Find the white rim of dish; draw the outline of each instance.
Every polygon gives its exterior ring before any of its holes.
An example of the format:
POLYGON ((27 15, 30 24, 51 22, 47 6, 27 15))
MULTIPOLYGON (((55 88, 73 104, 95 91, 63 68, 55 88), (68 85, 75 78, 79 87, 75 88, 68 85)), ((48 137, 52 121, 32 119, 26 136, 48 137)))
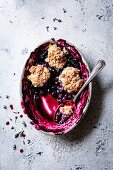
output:
MULTIPOLYGON (((85 115, 87 110, 89 106, 90 100, 91 102, 92 90, 92 82, 90 82, 89 85, 89 94, 86 105, 85 104, 85 108, 84 108, 82 113, 85 113, 83 114, 82 114, 80 118, 78 119, 76 123, 64 132, 62 133, 65 134, 69 132, 77 126, 81 121, 85 115)), ((80 54, 82 58, 83 61, 87 67, 87 68, 89 72, 90 75, 90 70, 86 60, 81 52, 76 46, 71 43, 67 41, 66 41, 69 45, 74 46, 80 54)), ((20 85, 20 90, 19 88, 20 94, 20 99, 22 103, 22 81, 24 73, 26 62, 24 65, 24 69, 23 67, 21 76, 20 85)), ((36 48, 40 47, 39 46, 48 42, 53 42, 51 39, 46 41, 45 40, 42 44, 41 42, 39 45, 38 44, 36 48)), ((42 130, 38 130, 46 134, 53 135, 57 135, 59 134, 55 134, 52 132, 46 132, 42 130)), ((28 119, 32 121, 33 120, 29 118, 27 114, 28 119)), ((55 37, 55 41, 56 41, 60 39, 56 39, 55 37)), ((28 60, 30 56, 29 56, 27 60, 28 60)))

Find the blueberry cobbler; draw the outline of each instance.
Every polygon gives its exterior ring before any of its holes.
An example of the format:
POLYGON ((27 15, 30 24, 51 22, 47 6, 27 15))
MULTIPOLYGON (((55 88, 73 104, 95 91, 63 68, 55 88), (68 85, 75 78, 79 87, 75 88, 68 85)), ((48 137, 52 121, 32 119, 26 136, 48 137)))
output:
POLYGON ((77 100, 76 107, 76 112, 72 106, 67 105, 60 107, 60 111, 55 115, 55 112, 59 105, 61 103, 66 100, 72 100, 76 94, 82 86, 88 77, 88 70, 86 66, 82 60, 81 54, 77 51, 75 47, 70 45, 64 40, 60 39, 56 41, 53 38, 52 40, 41 45, 32 52, 25 66, 22 82, 22 108, 24 109, 24 113, 28 115, 32 120, 31 124, 35 126, 36 129, 41 130, 47 132, 51 132, 55 134, 61 134, 68 130, 72 126, 77 123, 80 118, 84 115, 83 110, 87 102, 89 94, 89 89, 88 87, 82 92, 80 96, 77 100))

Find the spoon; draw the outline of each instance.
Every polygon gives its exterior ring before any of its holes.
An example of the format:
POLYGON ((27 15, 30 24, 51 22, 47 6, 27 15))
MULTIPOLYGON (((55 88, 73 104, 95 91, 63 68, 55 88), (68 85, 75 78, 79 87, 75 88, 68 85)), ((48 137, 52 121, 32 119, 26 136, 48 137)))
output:
MULTIPOLYGON (((72 106, 73 110, 73 113, 76 109, 75 105, 75 101, 76 101, 78 97, 85 88, 94 78, 105 66, 106 64, 104 60, 99 60, 93 69, 90 75, 84 84, 76 95, 73 100, 66 100, 59 105, 55 113, 55 117, 58 111, 59 112, 60 107, 67 105, 68 106, 72 106)), ((55 118, 54 119, 55 121, 55 118)))

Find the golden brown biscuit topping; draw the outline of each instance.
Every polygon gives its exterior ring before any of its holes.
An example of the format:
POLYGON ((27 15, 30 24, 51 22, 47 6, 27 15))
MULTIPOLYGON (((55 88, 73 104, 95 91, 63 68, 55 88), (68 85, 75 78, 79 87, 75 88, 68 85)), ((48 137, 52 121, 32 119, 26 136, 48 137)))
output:
POLYGON ((71 115, 73 113, 72 106, 68 106, 66 105, 62 107, 60 107, 60 112, 64 114, 71 115))
POLYGON ((74 92, 79 91, 79 90, 83 84, 84 82, 84 80, 80 78, 79 74, 80 70, 78 68, 70 67, 66 67, 63 71, 61 75, 60 74, 59 79, 62 83, 62 85, 64 88, 66 90, 70 93, 74 92))
POLYGON ((65 46, 62 51, 60 47, 56 47, 58 46, 55 44, 51 45, 50 43, 48 50, 48 57, 44 60, 47 62, 48 62, 51 67, 59 68, 63 68, 63 66, 64 66, 66 62, 66 58, 65 55, 69 53, 68 52, 65 48, 65 46))
POLYGON ((28 80, 30 80, 32 83, 34 87, 41 87, 47 82, 50 77, 50 72, 47 68, 42 65, 38 65, 36 66, 32 66, 29 70, 29 71, 31 74, 27 76, 28 80))

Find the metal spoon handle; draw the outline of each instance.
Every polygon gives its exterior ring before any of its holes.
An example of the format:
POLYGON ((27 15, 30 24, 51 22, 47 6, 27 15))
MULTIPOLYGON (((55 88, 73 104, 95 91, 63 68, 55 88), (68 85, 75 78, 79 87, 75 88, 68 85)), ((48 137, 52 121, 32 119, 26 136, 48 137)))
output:
POLYGON ((93 69, 90 75, 84 84, 76 95, 74 99, 74 102, 80 94, 84 89, 92 80, 105 66, 106 64, 104 60, 99 60, 93 69))

